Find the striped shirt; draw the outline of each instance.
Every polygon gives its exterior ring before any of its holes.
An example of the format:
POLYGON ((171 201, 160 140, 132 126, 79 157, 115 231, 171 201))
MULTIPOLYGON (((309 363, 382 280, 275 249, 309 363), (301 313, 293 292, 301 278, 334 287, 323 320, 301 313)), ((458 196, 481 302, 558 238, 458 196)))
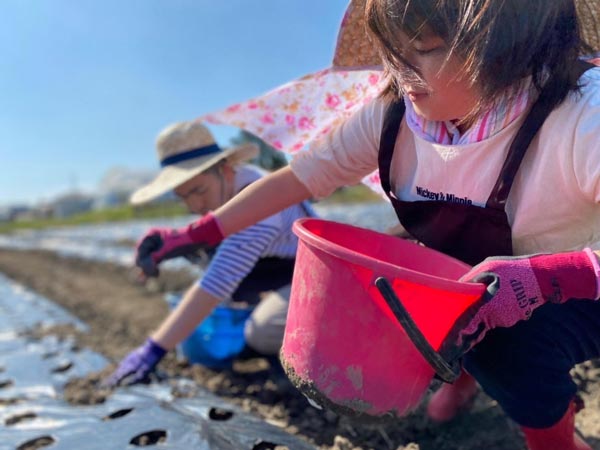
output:
MULTIPOLYGON (((295 220, 303 217, 315 215, 308 203, 304 202, 292 206, 249 227, 228 237, 221 243, 206 269, 205 273, 199 282, 201 288, 210 294, 222 300, 230 298, 244 278, 250 273, 261 257, 295 258, 298 240, 291 230, 292 225, 295 220)), ((244 165, 236 168, 235 183, 234 187, 236 194, 246 186, 262 177, 266 173, 256 166, 244 165)))

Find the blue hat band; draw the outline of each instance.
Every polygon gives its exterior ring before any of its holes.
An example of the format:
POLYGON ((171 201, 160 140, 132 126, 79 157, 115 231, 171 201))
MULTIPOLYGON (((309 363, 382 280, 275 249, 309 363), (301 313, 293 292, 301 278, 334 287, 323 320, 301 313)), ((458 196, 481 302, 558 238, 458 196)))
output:
POLYGON ((211 144, 211 145, 190 150, 185 151, 181 153, 165 158, 160 162, 160 166, 164 168, 164 167, 199 157, 217 153, 221 152, 221 148, 216 144, 211 144))

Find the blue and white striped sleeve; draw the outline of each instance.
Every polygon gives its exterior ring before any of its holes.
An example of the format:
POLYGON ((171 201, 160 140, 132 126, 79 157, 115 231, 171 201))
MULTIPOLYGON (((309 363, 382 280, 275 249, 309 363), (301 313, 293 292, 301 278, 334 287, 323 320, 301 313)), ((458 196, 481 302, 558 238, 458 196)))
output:
POLYGON ((210 294, 222 300, 230 298, 244 278, 250 273, 259 259, 270 245, 276 238, 280 232, 279 227, 268 223, 260 222, 228 237, 222 242, 200 282, 200 287, 210 294))

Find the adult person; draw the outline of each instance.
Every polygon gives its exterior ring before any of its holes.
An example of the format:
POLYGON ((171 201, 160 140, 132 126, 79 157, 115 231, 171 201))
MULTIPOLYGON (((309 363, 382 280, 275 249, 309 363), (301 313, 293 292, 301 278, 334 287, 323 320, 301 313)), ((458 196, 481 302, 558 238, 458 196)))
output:
MULTIPOLYGON (((179 229, 167 228, 152 228, 139 240, 136 251, 136 264, 146 277, 158 276, 160 263, 168 259, 193 253, 200 248, 216 249, 201 279, 189 288, 180 303, 148 338, 145 343, 128 354, 109 378, 107 384, 133 383, 146 380, 166 353, 187 337, 220 303, 228 301, 241 301, 256 305, 245 325, 244 335, 248 348, 265 355, 277 355, 282 341, 298 238, 290 230, 295 219, 313 215, 311 208, 306 202, 298 202, 230 236, 222 242, 199 245, 193 242, 198 231, 193 224, 179 229)), ((264 171, 255 166, 242 163, 256 156, 259 149, 252 143, 224 150, 216 142, 207 127, 198 121, 175 123, 159 133, 156 144, 161 170, 154 180, 134 193, 131 198, 132 204, 143 204, 172 190, 187 206, 190 212, 206 217, 242 190, 265 175, 264 171)))

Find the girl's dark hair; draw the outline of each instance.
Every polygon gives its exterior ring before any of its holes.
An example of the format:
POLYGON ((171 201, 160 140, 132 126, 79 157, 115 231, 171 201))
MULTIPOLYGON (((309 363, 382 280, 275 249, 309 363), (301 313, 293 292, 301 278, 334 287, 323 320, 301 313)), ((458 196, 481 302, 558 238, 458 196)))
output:
POLYGON ((481 90, 481 100, 474 114, 498 100, 501 96, 520 85, 526 77, 531 76, 534 86, 539 90, 550 76, 563 88, 556 102, 562 101, 570 90, 578 89, 577 77, 572 74, 579 55, 593 51, 583 40, 574 0, 368 0, 365 13, 368 27, 380 49, 389 82, 382 96, 397 98, 402 94, 393 73, 399 73, 403 76, 419 76, 419 71, 408 63, 399 44, 398 33, 403 32, 412 38, 424 31, 431 32, 443 39, 449 50, 449 55, 455 55, 464 62, 462 75, 481 90))

